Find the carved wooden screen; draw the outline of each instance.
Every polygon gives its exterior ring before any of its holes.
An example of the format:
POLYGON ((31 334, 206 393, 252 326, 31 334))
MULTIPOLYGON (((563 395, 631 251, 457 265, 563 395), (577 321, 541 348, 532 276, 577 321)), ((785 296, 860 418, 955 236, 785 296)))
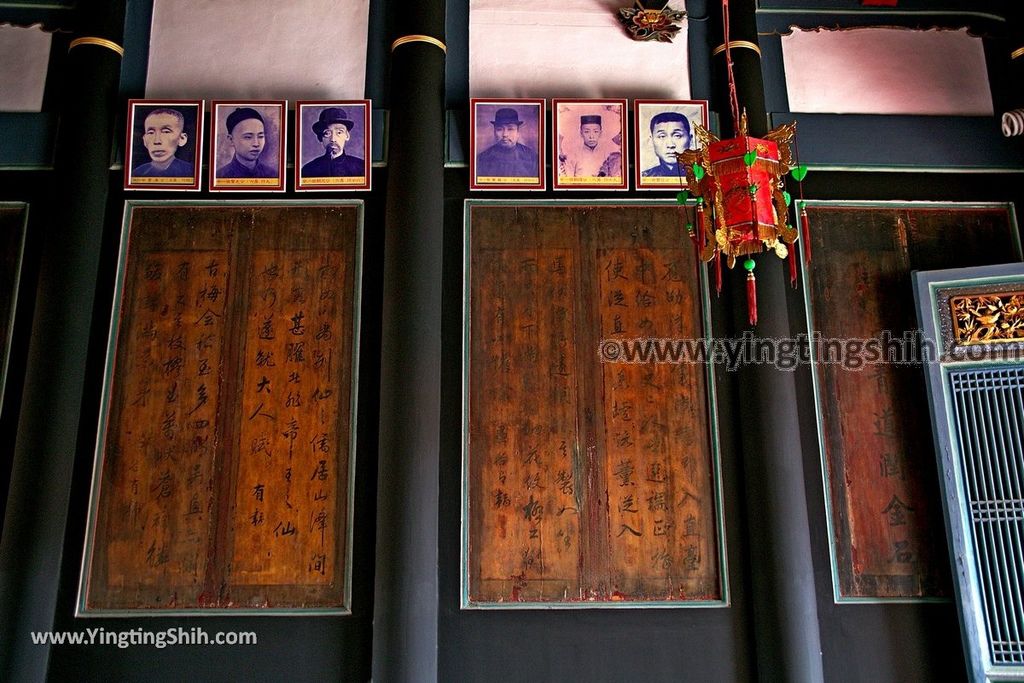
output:
POLYGON ((622 362, 629 342, 642 338, 701 339, 705 336, 704 297, 682 209, 675 205, 530 204, 504 205, 471 202, 467 207, 467 342, 463 603, 465 607, 726 604, 717 455, 711 411, 713 391, 704 363, 622 362))
POLYGON ((934 456, 917 338, 911 280, 911 270, 981 265, 1020 259, 1012 215, 1006 205, 915 205, 808 202, 814 260, 805 273, 809 332, 820 334, 821 341, 812 345, 821 449, 824 467, 836 600, 917 599, 949 596, 950 585, 934 456), (866 340, 874 340, 876 351, 869 350, 866 340))
POLYGON ((164 205, 139 202, 128 207, 112 330, 79 611, 100 614, 124 610, 175 611, 315 609, 342 612, 348 609, 352 464, 361 220, 359 203, 324 205, 164 205))
POLYGON ((926 374, 934 437, 942 473, 941 483, 950 556, 956 557, 957 598, 969 680, 978 683, 1024 679, 1024 552, 1021 533, 1024 516, 1024 263, 994 266, 917 272, 914 282, 918 316, 925 339, 939 351, 938 361, 928 365, 926 374))

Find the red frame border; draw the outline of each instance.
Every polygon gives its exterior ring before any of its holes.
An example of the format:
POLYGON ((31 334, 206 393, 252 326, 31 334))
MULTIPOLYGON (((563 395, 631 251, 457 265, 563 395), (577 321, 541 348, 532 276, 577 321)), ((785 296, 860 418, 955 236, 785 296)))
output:
POLYGON ((210 104, 210 126, 213 131, 209 146, 208 188, 209 192, 284 192, 287 174, 285 149, 287 140, 288 100, 212 100, 210 104), (279 107, 281 111, 280 122, 280 136, 278 156, 279 182, 274 186, 226 186, 216 187, 216 159, 218 134, 217 127, 217 108, 223 105, 231 105, 255 107, 279 107))
POLYGON ((298 192, 337 191, 370 191, 372 184, 372 165, 371 150, 372 128, 372 101, 367 98, 357 100, 295 100, 294 118, 295 126, 293 157, 293 169, 294 189, 298 192), (303 134, 301 116, 301 107, 314 105, 339 105, 345 107, 360 106, 364 108, 364 142, 363 156, 365 167, 365 183, 358 185, 345 184, 329 185, 316 185, 304 186, 300 177, 301 165, 301 135, 303 134))
POLYGON ((640 124, 640 105, 701 105, 702 111, 702 124, 705 129, 709 129, 709 102, 705 100, 672 100, 650 99, 635 99, 633 103, 633 120, 634 188, 639 191, 660 191, 677 192, 688 187, 685 174, 683 176, 683 184, 679 186, 660 185, 656 186, 649 185, 645 186, 641 183, 640 153, 639 148, 641 135, 640 124))
POLYGON ((128 109, 125 142, 123 150, 123 189, 135 191, 199 191, 201 186, 204 134, 204 113, 204 100, 166 99, 128 99, 128 109), (157 183, 135 184, 131 183, 132 157, 135 142, 133 136, 135 117, 135 107, 140 106, 154 106, 159 107, 163 105, 172 106, 188 105, 197 107, 196 122, 195 150, 193 163, 195 172, 193 183, 188 185, 157 183))
POLYGON ((546 165, 547 148, 546 125, 546 108, 547 100, 542 98, 470 98, 469 153, 470 190, 495 190, 514 191, 547 190, 546 165), (538 184, 505 184, 497 183, 481 185, 477 183, 476 164, 477 149, 476 144, 476 110, 478 104, 514 104, 539 106, 538 125, 538 184))
POLYGON ((585 189, 611 191, 619 191, 628 190, 630 156, 628 114, 628 101, 624 98, 557 98, 551 100, 552 132, 552 155, 551 159, 552 167, 552 190, 574 190, 585 189), (621 183, 616 185, 606 184, 574 184, 568 185, 559 183, 557 137, 559 132, 558 119, 558 105, 563 104, 585 104, 601 106, 610 105, 619 105, 621 109, 621 131, 622 139, 620 143, 622 158, 622 170, 621 183))

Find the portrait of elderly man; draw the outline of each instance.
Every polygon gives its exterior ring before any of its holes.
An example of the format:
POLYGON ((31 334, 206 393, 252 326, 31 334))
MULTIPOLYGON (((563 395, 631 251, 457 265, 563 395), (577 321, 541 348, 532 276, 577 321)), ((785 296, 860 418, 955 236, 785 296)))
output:
POLYGON ((155 108, 145 116, 142 132, 142 142, 150 160, 133 168, 131 173, 133 177, 189 178, 195 175, 194 165, 178 156, 179 149, 188 143, 189 137, 185 127, 185 118, 180 110, 168 108, 155 108))
POLYGON ((604 132, 602 116, 594 114, 580 115, 579 124, 579 139, 571 142, 563 142, 562 152, 559 156, 559 175, 565 177, 609 177, 617 166, 619 170, 617 174, 621 175, 621 164, 616 164, 609 158, 614 154, 621 155, 621 148, 617 141, 608 139, 604 132))
POLYGON ((517 110, 512 108, 499 108, 494 115, 494 119, 490 122, 493 128, 494 143, 477 155, 475 168, 477 176, 506 178, 515 177, 537 177, 540 173, 538 153, 520 142, 520 129, 524 122, 520 117, 517 110))
POLYGON ((340 177, 362 177, 366 175, 366 165, 363 159, 346 152, 346 145, 351 139, 354 121, 350 119, 344 109, 337 107, 327 107, 320 111, 319 118, 311 127, 313 133, 324 149, 324 154, 304 164, 299 175, 303 178, 340 177))
POLYGON ((276 168, 265 163, 261 159, 266 143, 266 129, 265 122, 261 114, 251 107, 236 108, 226 119, 227 139, 233 152, 231 161, 217 169, 216 176, 220 178, 275 178, 279 176, 276 168))
POLYGON ((641 176, 645 178, 656 177, 667 177, 678 178, 680 174, 676 156, 691 148, 691 129, 689 120, 684 114, 673 111, 665 111, 654 115, 650 122, 650 140, 658 160, 658 164, 642 171, 641 176))

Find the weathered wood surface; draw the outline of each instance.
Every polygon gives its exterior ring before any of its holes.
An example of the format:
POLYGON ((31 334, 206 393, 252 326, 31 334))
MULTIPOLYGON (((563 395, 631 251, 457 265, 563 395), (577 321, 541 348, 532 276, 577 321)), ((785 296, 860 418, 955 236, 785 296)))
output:
POLYGON ((264 607, 343 607, 349 501, 351 409, 358 217, 356 207, 137 207, 133 209, 109 395, 86 605, 96 609, 126 609, 264 607))
MULTIPOLYGON (((910 273, 915 269, 926 270, 1000 263, 1017 258, 1007 209, 945 209, 808 207, 814 258, 808 273, 812 316, 810 329, 851 349, 847 340, 892 339, 891 345, 881 344, 875 362, 864 349, 848 355, 845 362, 818 363, 816 367, 833 532, 833 542, 840 596, 850 598, 913 598, 949 596, 950 587, 934 453, 921 366, 911 361, 905 337, 916 329, 910 273)), ((821 347, 820 354, 831 353, 833 362, 845 354, 821 347)))
POLYGON ((717 600, 722 598, 715 471, 709 425, 706 365, 602 362, 600 341, 645 338, 702 338, 703 322, 696 265, 680 207, 471 207, 468 481, 468 597, 471 603, 531 602, 550 603, 717 600))

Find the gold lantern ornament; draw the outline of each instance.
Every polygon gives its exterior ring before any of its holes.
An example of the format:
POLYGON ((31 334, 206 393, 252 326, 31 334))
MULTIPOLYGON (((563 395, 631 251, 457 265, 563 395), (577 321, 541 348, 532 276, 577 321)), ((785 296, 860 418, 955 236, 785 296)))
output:
MULTIPOLYGON (((696 224, 687 226, 699 259, 715 262, 716 291, 721 292, 721 262, 724 257, 731 269, 742 255, 747 277, 748 320, 752 326, 757 322, 756 280, 754 255, 766 250, 772 251, 780 258, 789 258, 790 283, 796 286, 795 244, 800 233, 789 223, 788 210, 792 200, 785 188, 784 177, 788 173, 800 184, 806 175, 807 167, 794 162, 796 123, 790 123, 777 127, 760 139, 749 136, 746 112, 740 112, 732 59, 729 19, 729 0, 722 0, 724 43, 733 131, 733 138, 721 140, 699 124, 693 127, 700 146, 699 150, 686 150, 676 156, 681 179, 684 168, 687 184, 696 194, 696 224)), ((805 260, 810 261, 809 227, 801 184, 800 218, 803 231, 805 260)), ((686 203, 690 192, 683 189, 678 196, 679 203, 686 203)))

